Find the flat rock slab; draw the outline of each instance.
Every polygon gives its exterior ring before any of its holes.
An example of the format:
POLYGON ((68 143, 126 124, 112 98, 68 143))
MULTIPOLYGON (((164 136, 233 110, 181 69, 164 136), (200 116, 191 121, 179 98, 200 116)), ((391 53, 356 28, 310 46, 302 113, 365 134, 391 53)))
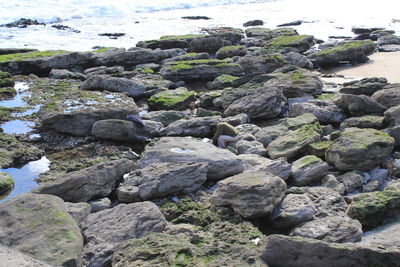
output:
POLYGON ((209 143, 203 142, 197 139, 180 137, 163 137, 153 146, 146 149, 138 163, 139 167, 142 168, 149 166, 155 163, 178 162, 203 162, 208 163, 207 179, 216 180, 220 179, 243 172, 245 168, 245 163, 237 156, 228 150, 219 148, 209 143))
POLYGON ((83 245, 83 239, 78 226, 66 210, 66 206, 63 200, 55 196, 40 194, 32 194, 28 193, 11 199, 0 205, 0 242, 5 245, 48 263, 54 266, 81 266, 81 257, 83 245))
POLYGON ((86 241, 84 249, 84 266, 111 266, 111 257, 117 246, 127 239, 144 237, 147 233, 154 232, 159 232, 163 231, 166 225, 166 220, 157 206, 151 202, 139 202, 130 204, 120 204, 113 208, 97 212, 90 215, 87 218, 81 225, 82 233, 86 241))

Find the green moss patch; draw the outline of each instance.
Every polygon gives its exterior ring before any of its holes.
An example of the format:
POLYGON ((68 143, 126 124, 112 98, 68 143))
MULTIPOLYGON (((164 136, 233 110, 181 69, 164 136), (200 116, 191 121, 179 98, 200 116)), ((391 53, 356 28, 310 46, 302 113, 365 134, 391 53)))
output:
POLYGON ((330 47, 321 51, 314 53, 313 52, 313 56, 325 56, 340 52, 341 52, 354 49, 361 49, 367 46, 371 46, 374 47, 377 45, 372 41, 368 40, 364 40, 362 41, 357 41, 346 43, 341 44, 333 47, 330 47))
POLYGON ((194 100, 197 93, 192 91, 190 92, 185 88, 180 88, 173 90, 167 90, 156 94, 152 96, 148 99, 147 103, 151 109, 156 110, 160 110, 164 109, 166 110, 175 109, 179 109, 187 106, 190 102, 194 100))
POLYGON ((205 34, 187 34, 185 35, 169 35, 161 36, 159 40, 188 40, 196 38, 205 37, 209 36, 205 34))
POLYGON ((37 51, 25 53, 20 53, 10 54, 0 55, 0 63, 3 62, 19 61, 33 59, 41 58, 59 55, 70 53, 70 52, 62 50, 50 50, 48 51, 37 51))
POLYGON ((10 190, 14 187, 14 181, 11 175, 10 175, 6 173, 0 172, 0 195, 10 190))

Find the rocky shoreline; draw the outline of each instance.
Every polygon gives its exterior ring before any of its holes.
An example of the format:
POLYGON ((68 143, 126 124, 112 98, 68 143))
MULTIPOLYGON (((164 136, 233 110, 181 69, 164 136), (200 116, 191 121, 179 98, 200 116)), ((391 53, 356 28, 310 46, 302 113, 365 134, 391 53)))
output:
MULTIPOLYGON (((159 39, 143 41, 129 49, 107 47, 88 52, 42 51, 3 49, 0 58, 0 104, 23 95, 21 106, 0 107, 1 123, 23 120, 36 123, 32 132, 19 134, 0 132, 0 168, 7 169, 45 156, 51 161, 50 170, 40 175, 38 187, 0 204, 0 258, 10 265, 37 266, 320 266, 397 266, 400 259, 400 241, 395 232, 400 222, 397 217, 400 207, 400 132, 398 115, 400 108, 400 85, 379 76, 337 84, 327 83, 321 71, 333 66, 368 62, 368 56, 378 51, 399 51, 400 38, 391 31, 380 28, 354 28, 355 38, 339 41, 324 42, 311 35, 300 35, 292 28, 250 27, 244 30, 225 27, 207 29, 207 34, 164 36, 159 39), (226 149, 220 149, 209 142, 217 124, 224 121, 233 125, 240 131, 240 138, 226 149), (124 118, 131 114, 139 114, 145 120, 142 128, 124 118), (25 89, 15 89, 14 84, 23 84, 25 89)), ((6 173, 0 173, 0 193, 5 196, 13 189, 14 179, 6 173)))

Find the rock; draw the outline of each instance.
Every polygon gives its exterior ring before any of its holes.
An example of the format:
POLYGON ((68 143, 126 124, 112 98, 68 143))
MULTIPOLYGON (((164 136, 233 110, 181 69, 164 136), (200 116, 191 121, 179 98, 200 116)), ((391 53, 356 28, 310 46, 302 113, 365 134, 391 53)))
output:
POLYGON ((282 105, 286 99, 282 93, 278 88, 267 86, 263 86, 263 87, 252 90, 241 89, 227 90, 222 93, 221 97, 225 111, 224 112, 224 116, 231 116, 236 115, 242 113, 248 114, 252 118, 260 118, 267 119, 276 117, 280 114, 282 105), (229 102, 225 102, 226 98, 231 98, 229 102))
POLYGON ((10 266, 31 267, 50 267, 52 266, 46 263, 35 259, 18 251, 2 245, 0 245, 0 259, 2 263, 5 266, 10 266))
POLYGON ((310 154, 322 159, 325 159, 325 153, 328 148, 333 144, 333 141, 318 141, 320 142, 315 142, 308 145, 307 149, 310 154))
POLYGON ((337 178, 332 174, 326 174, 321 180, 321 187, 325 187, 333 190, 337 192, 341 195, 344 195, 345 193, 345 186, 337 180, 337 178))
POLYGON ((93 124, 91 134, 97 138, 102 139, 121 141, 130 142, 137 142, 144 141, 151 138, 158 137, 163 127, 162 123, 158 122, 148 121, 144 121, 145 126, 142 128, 137 127, 134 122, 123 120, 109 119, 107 120, 101 120, 97 121, 93 124))
POLYGON ((364 176, 362 172, 356 171, 350 171, 352 172, 348 172, 342 175, 337 176, 337 180, 341 182, 345 187, 345 190, 347 194, 348 194, 356 190, 361 188, 364 182, 364 176))
POLYGON ((223 75, 217 77, 211 82, 207 83, 207 87, 213 91, 206 92, 202 92, 201 96, 209 98, 211 98, 206 106, 204 103, 206 99, 200 99, 200 106, 206 107, 212 105, 212 100, 221 95, 222 91, 223 90, 216 91, 216 89, 222 89, 228 87, 236 87, 238 82, 236 81, 240 80, 239 77, 228 75, 223 74, 223 75))
POLYGON ((395 35, 384 35, 386 36, 382 36, 377 39, 377 42, 379 46, 385 45, 398 44, 396 45, 400 44, 400 37, 395 35))
POLYGON ((335 65, 342 61, 348 61, 353 64, 355 64, 358 62, 365 62, 367 56, 373 53, 376 49, 376 45, 373 41, 367 40, 363 41, 346 41, 340 42, 337 46, 327 48, 318 52, 314 52, 308 56, 311 61, 316 63, 318 67, 319 66, 324 67, 335 65))
POLYGON ((392 84, 384 87, 383 90, 376 91, 371 97, 374 100, 387 108, 390 108, 395 106, 400 105, 400 84, 392 84))
POLYGON ((400 145, 400 125, 390 128, 388 128, 384 130, 383 131, 387 133, 392 137, 393 137, 395 141, 394 145, 395 147, 399 147, 400 145))
POLYGON ((264 156, 267 154, 265 149, 262 143, 256 141, 238 140, 234 146, 237 150, 238 150, 239 154, 254 154, 262 156, 264 156))
POLYGON ((213 131, 215 131, 215 128, 218 123, 222 121, 220 116, 212 116, 210 117, 206 117, 192 118, 187 120, 183 119, 176 121, 170 124, 164 128, 163 133, 168 136, 185 136, 204 137, 208 137, 213 134, 213 131))
POLYGON ((396 52, 400 51, 400 45, 396 44, 390 44, 386 45, 380 45, 379 48, 379 52, 396 52))
POLYGON ((342 196, 337 192, 331 189, 323 187, 311 187, 305 191, 307 195, 312 201, 316 209, 315 217, 320 218, 328 216, 341 216, 345 215, 348 206, 346 202, 342 196))
POLYGON ((180 111, 170 110, 168 111, 163 110, 159 111, 151 111, 141 116, 145 120, 160 122, 165 126, 167 126, 173 122, 177 121, 181 119, 187 119, 190 117, 190 113, 186 111, 180 111))
POLYGON ((231 43, 224 42, 224 39, 218 36, 206 36, 204 37, 200 37, 192 39, 189 44, 189 51, 192 52, 201 52, 214 53, 218 50, 225 45, 229 44, 231 43))
POLYGON ((340 128, 342 130, 346 128, 352 127, 363 128, 367 128, 382 129, 384 126, 384 117, 382 116, 364 115, 366 116, 348 118, 345 121, 341 123, 340 128))
POLYGON ((89 203, 83 202, 75 203, 65 202, 67 212, 70 214, 78 225, 83 221, 85 220, 87 216, 91 213, 91 207, 89 203))
POLYGON ((248 21, 244 23, 243 22, 243 27, 257 26, 262 25, 264 24, 262 20, 251 20, 249 21, 248 21))
POLYGON ((373 78, 366 78, 359 80, 343 83, 343 88, 339 90, 340 93, 347 94, 361 95, 361 94, 369 96, 373 95, 376 92, 384 88, 384 86, 388 85, 388 82, 386 78, 379 78, 375 77, 373 78))
POLYGON ((279 27, 293 26, 297 26, 302 24, 303 22, 302 20, 299 20, 291 22, 278 25, 276 26, 279 27))
POLYGON ((78 226, 73 219, 68 213, 64 202, 58 197, 47 195, 32 194, 28 193, 15 197, 0 205, 0 212, 2 215, 0 218, 0 236, 1 243, 5 245, 48 263, 53 266, 81 266, 81 256, 83 245, 83 239, 78 226))
POLYGON ((276 72, 272 74, 272 78, 266 82, 265 86, 279 88, 287 98, 291 98, 308 96, 320 94, 322 91, 322 82, 318 76, 308 70, 299 68, 296 68, 287 72, 276 72))
POLYGON ((387 190, 375 192, 363 193, 357 195, 352 198, 352 201, 348 208, 347 213, 351 218, 356 219, 360 221, 364 228, 369 229, 373 228, 380 225, 384 219, 397 214, 400 206, 400 191, 397 189, 391 189, 387 190))
POLYGON ((123 241, 132 238, 139 238, 151 232, 161 232, 165 228, 166 220, 156 205, 150 202, 140 202, 129 204, 121 204, 111 209, 104 210, 90 215, 87 218, 81 225, 82 233, 86 241, 84 249, 84 266, 110 266, 112 255, 116 248, 123 241))
POLYGON ((313 267, 326 266, 332 267, 334 266, 339 267, 352 266, 356 267, 371 266, 383 266, 388 267, 396 264, 400 257, 398 249, 384 249, 376 247, 363 246, 351 243, 339 245, 322 241, 299 237, 292 237, 281 235, 269 235, 267 241, 266 247, 260 257, 264 262, 270 266, 283 267, 299 267, 306 266, 313 267))
POLYGON ((10 174, 4 172, 0 172, 0 195, 4 194, 5 193, 14 188, 14 180, 10 174))
POLYGON ((318 141, 320 138, 319 126, 314 124, 309 125, 305 125, 293 131, 289 131, 285 134, 277 138, 267 145, 267 152, 270 158, 275 159, 281 157, 292 158, 298 154, 307 147, 308 144, 318 141))
POLYGON ((194 39, 195 38, 201 37, 205 37, 208 35, 202 34, 190 34, 186 35, 169 35, 160 37, 160 39, 156 40, 141 41, 136 44, 137 47, 140 47, 154 49, 159 48, 163 49, 178 48, 188 48, 189 46, 190 41, 194 39))
POLYGON ((75 33, 79 33, 82 31, 77 30, 65 25, 60 24, 56 24, 51 26, 52 28, 56 28, 58 30, 63 30, 75 33))
POLYGON ((261 217, 272 213, 273 209, 280 203, 284 196, 286 189, 286 183, 280 178, 271 174, 262 172, 247 172, 227 178, 219 182, 217 187, 210 199, 211 203, 219 206, 228 205, 232 207, 235 212, 246 218, 252 218, 261 217))
POLYGON ((390 126, 395 126, 400 125, 400 115, 399 117, 400 111, 400 104, 399 106, 395 106, 386 110, 384 113, 384 122, 390 126))
POLYGON ((81 73, 75 72, 70 71, 66 69, 52 69, 49 74, 49 77, 55 79, 71 79, 82 80, 82 81, 86 80, 86 76, 81 73))
POLYGON ((96 199, 89 201, 89 203, 91 207, 91 213, 97 212, 100 211, 111 208, 112 206, 111 200, 109 198, 106 197, 102 198, 96 199))
POLYGON ((363 95, 358 95, 342 94, 339 99, 338 99, 333 102, 347 113, 352 116, 373 115, 382 115, 386 108, 374 100, 370 97, 363 95))
POLYGON ((234 63, 228 63, 222 60, 214 59, 207 60, 203 59, 199 60, 183 61, 171 62, 167 63, 161 68, 160 73, 163 77, 172 81, 178 81, 182 80, 185 81, 208 80, 212 80, 221 75, 226 74, 236 76, 243 76, 243 71, 242 67, 238 64, 234 63))
POLYGON ((311 156, 305 156, 297 160, 292 163, 292 168, 293 184, 297 186, 303 186, 311 184, 320 180, 324 174, 328 171, 329 167, 327 163, 323 162, 319 157, 309 155, 311 156))
POLYGON ((110 67, 104 66, 98 66, 100 67, 96 67, 85 69, 83 73, 85 74, 87 78, 88 78, 95 75, 107 75, 105 74, 114 75, 123 75, 121 74, 125 71, 123 66, 114 66, 110 67))
POLYGON ((334 165, 337 169, 342 171, 351 170, 363 170, 361 171, 369 170, 378 165, 385 158, 387 158, 393 149, 394 143, 394 139, 384 132, 372 129, 346 128, 339 138, 335 140, 331 147, 326 152, 325 158, 329 163, 334 165))
POLYGON ((33 190, 33 192, 43 194, 52 194, 60 197, 66 201, 73 202, 84 202, 96 197, 104 197, 109 195, 115 188, 117 183, 125 173, 127 173, 133 169, 133 162, 126 159, 121 159, 103 163, 78 171, 69 173, 53 182, 42 183, 39 187, 33 190))
POLYGON ((315 239, 321 240, 329 242, 340 243, 353 242, 357 242, 361 240, 362 233, 362 228, 360 222, 352 219, 346 216, 329 216, 327 217, 321 218, 307 222, 295 227, 290 233, 291 236, 298 236, 315 239))
POLYGON ((147 200, 156 197, 165 197, 165 196, 177 193, 182 193, 187 194, 195 191, 207 180, 207 163, 176 162, 176 163, 168 162, 170 163, 157 163, 142 169, 138 169, 125 178, 123 183, 118 187, 117 193, 119 202, 128 203, 136 201, 147 200))
POLYGON ((243 172, 245 168, 244 162, 238 157, 229 151, 215 147, 214 145, 191 138, 175 137, 163 137, 153 146, 146 149, 138 163, 139 167, 142 168, 156 163, 175 162, 204 162, 208 163, 207 179, 216 180, 220 179, 243 172))
POLYGON ((206 117, 217 116, 221 116, 222 114, 221 112, 217 111, 213 111, 201 108, 197 108, 196 111, 196 116, 199 117, 206 117))
POLYGON ((62 101, 49 99, 40 109, 38 115, 42 122, 44 128, 54 130, 58 132, 65 133, 77 136, 83 136, 90 135, 93 123, 99 120, 112 119, 123 119, 130 114, 138 114, 138 109, 133 99, 124 95, 115 93, 90 92, 80 91, 75 92, 63 92, 62 101))
POLYGON ((114 92, 125 93, 129 96, 136 97, 140 97, 149 96, 158 92, 165 90, 167 88, 155 88, 147 85, 141 80, 137 78, 128 79, 122 78, 110 77, 103 75, 93 75, 81 84, 81 90, 88 90, 107 91, 114 92))
POLYGON ((289 130, 287 125, 282 124, 276 124, 278 125, 264 127, 260 129, 257 133, 255 133, 256 140, 260 142, 266 147, 274 140, 279 137, 285 134, 289 130))
POLYGON ((20 19, 10 23, 0 25, 0 27, 8 27, 8 28, 12 27, 25 28, 28 26, 37 25, 41 25, 45 26, 45 23, 40 23, 36 20, 28 19, 24 18, 20 18, 20 19))
POLYGON ((294 103, 290 109, 290 116, 298 116, 307 113, 313 113, 318 119, 321 124, 336 124, 340 123, 345 120, 346 116, 344 115, 343 110, 331 102, 329 101, 316 100, 312 100, 308 102, 298 103, 294 103))
POLYGON ((147 103, 152 110, 164 110, 179 109, 183 109, 188 106, 190 102, 194 101, 197 92, 191 91, 189 92, 185 87, 181 87, 174 90, 167 90, 156 94, 150 97, 147 101, 147 103))
POLYGON ((243 69, 245 73, 270 73, 278 69, 286 64, 286 62, 281 54, 265 54, 257 51, 255 52, 249 53, 242 57, 237 61, 243 69))
POLYGON ((15 82, 11 74, 7 72, 0 71, 0 88, 9 87, 14 87, 15 83, 15 82))
POLYGON ((313 65, 312 63, 307 57, 296 52, 290 52, 284 55, 284 60, 285 60, 291 64, 292 64, 300 68, 308 69, 309 70, 313 69, 313 65))
POLYGON ((392 234, 398 232, 400 226, 399 221, 399 217, 397 216, 390 219, 382 225, 373 229, 373 230, 364 233, 363 238, 362 236, 361 244, 369 246, 389 248, 398 248, 400 244, 400 240, 398 235, 392 234))
POLYGON ((212 18, 205 16, 185 16, 180 18, 182 18, 182 19, 197 20, 208 20, 212 18))
POLYGON ((285 158, 281 158, 273 160, 263 157, 259 155, 251 154, 242 154, 238 156, 252 167, 245 171, 258 171, 267 172, 277 176, 285 180, 288 178, 291 173, 291 164, 289 164, 285 158))
MULTIPOLYGON (((223 118, 223 122, 226 122, 232 125, 233 126, 238 126, 239 128, 238 130, 240 131, 240 127, 239 126, 247 123, 250 121, 250 117, 246 114, 243 113, 232 116, 223 118)), ((254 127, 257 129, 258 126, 254 127)))
MULTIPOLYGON (((308 50, 315 44, 315 40, 314 36, 310 35, 289 35, 290 31, 288 35, 279 36, 267 41, 264 47, 264 51, 278 51, 287 53, 288 52, 295 52, 302 53, 308 50)), ((285 31, 286 27, 281 30, 285 31)))
POLYGON ((233 44, 237 44, 243 37, 244 39, 244 32, 241 28, 223 27, 215 27, 213 28, 202 28, 202 31, 209 33, 209 34, 221 37, 225 40, 229 41, 233 44))
POLYGON ((275 37, 282 36, 291 36, 298 35, 297 31, 295 29, 291 28, 282 28, 274 29, 272 30, 267 28, 261 27, 253 27, 251 28, 247 28, 245 31, 247 37, 254 37, 261 38, 267 40, 269 40, 275 37))
POLYGON ((272 223, 274 227, 279 228, 286 228, 291 227, 303 222, 311 220, 316 210, 311 200, 307 195, 299 194, 288 194, 283 200, 277 212, 273 214, 272 219, 272 223))
POLYGON ((246 51, 247 53, 245 46, 225 46, 218 49, 218 51, 216 53, 216 57, 217 59, 221 59, 230 58, 236 56, 242 56, 246 55, 246 51))
POLYGON ((210 57, 208 53, 203 52, 201 53, 188 53, 184 54, 174 57, 166 59, 162 61, 164 64, 169 62, 182 61, 188 61, 202 59, 209 59, 209 57, 210 57))

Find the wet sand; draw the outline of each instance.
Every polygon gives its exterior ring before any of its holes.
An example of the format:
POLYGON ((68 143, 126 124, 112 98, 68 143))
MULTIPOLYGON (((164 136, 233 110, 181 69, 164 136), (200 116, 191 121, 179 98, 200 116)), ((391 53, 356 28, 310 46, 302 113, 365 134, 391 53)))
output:
POLYGON ((327 74, 333 74, 342 75, 346 77, 346 79, 358 79, 374 77, 383 77, 387 78, 389 83, 400 83, 400 52, 378 52, 369 56, 370 60, 366 63, 359 64, 354 66, 349 65, 337 67, 322 71, 327 74))

